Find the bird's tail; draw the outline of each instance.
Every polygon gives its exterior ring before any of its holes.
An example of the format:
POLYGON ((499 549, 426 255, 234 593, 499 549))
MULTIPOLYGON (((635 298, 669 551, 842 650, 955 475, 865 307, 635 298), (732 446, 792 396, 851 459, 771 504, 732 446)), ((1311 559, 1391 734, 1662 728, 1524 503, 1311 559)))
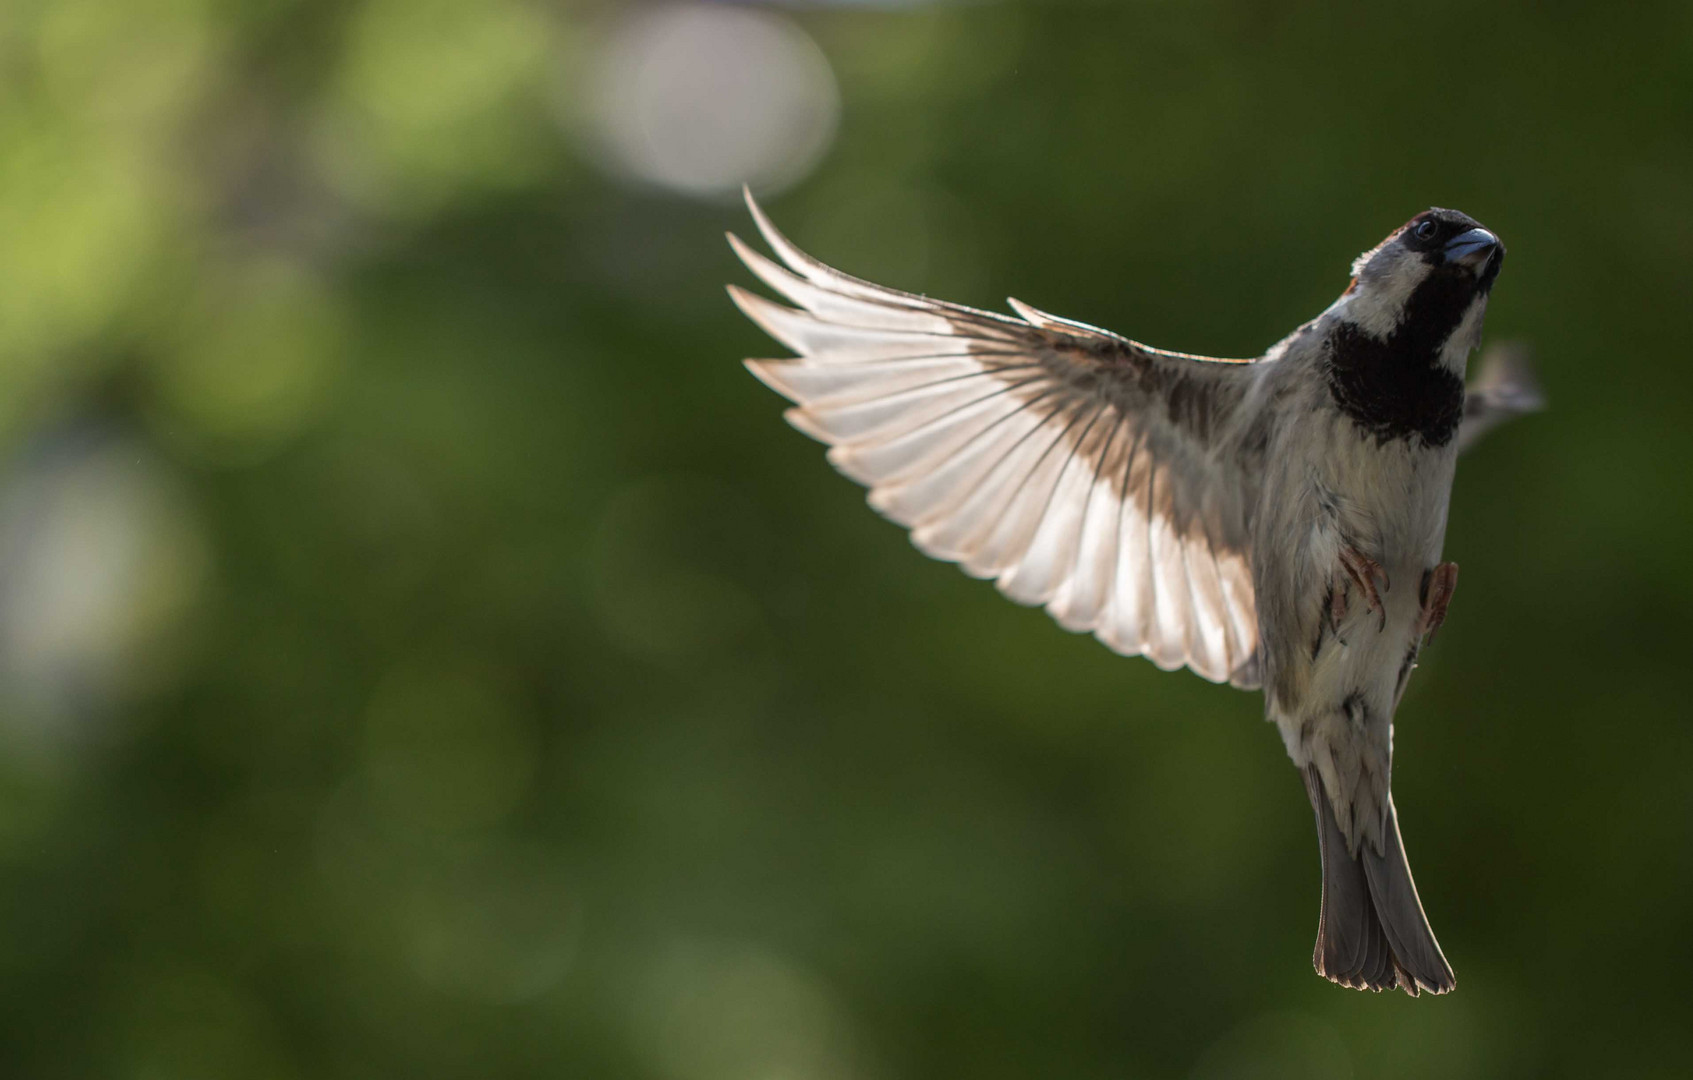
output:
POLYGON ((1351 854, 1315 766, 1306 767, 1305 784, 1316 814, 1321 852, 1323 881, 1321 914, 1313 961, 1317 972, 1332 981, 1356 989, 1382 990, 1400 987, 1413 997, 1422 991, 1438 994, 1452 990, 1456 982, 1423 912, 1404 852, 1391 796, 1387 802, 1383 852, 1372 851, 1368 840, 1359 840, 1357 855, 1351 854))

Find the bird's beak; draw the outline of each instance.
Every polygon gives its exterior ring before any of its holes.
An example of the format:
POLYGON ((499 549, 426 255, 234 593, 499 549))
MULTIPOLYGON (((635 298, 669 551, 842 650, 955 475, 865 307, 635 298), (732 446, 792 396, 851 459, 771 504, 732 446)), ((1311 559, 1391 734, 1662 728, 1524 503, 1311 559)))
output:
POLYGON ((1447 263, 1454 263, 1479 271, 1500 246, 1498 238, 1488 230, 1479 227, 1471 229, 1452 238, 1443 249, 1444 258, 1447 263))

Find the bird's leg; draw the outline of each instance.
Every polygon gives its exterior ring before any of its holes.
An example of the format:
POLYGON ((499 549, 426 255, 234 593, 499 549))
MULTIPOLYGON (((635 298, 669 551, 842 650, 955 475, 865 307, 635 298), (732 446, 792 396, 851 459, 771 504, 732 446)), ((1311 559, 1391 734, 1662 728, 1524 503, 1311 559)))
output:
MULTIPOLYGON (((1340 564, 1350 581, 1355 584, 1365 597, 1367 609, 1380 615, 1381 629, 1385 630, 1386 618, 1385 606, 1379 594, 1391 587, 1388 576, 1380 564, 1349 545, 1342 544, 1339 554, 1340 564)), ((1335 605, 1344 616, 1344 600, 1335 605)))
POLYGON ((1330 631, 1337 633, 1340 626, 1344 619, 1348 609, 1348 588, 1344 582, 1331 582, 1328 592, 1327 613, 1330 631))
POLYGON ((1417 626, 1419 636, 1427 635, 1431 638, 1443 623, 1449 604, 1454 593, 1458 574, 1458 564, 1446 561, 1424 574, 1421 592, 1421 609, 1417 626))

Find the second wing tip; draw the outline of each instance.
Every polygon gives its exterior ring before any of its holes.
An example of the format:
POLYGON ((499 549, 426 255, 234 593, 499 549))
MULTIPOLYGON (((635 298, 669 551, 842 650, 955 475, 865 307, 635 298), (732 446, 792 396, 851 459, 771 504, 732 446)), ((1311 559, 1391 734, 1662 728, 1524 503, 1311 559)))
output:
POLYGON ((733 231, 726 230, 724 235, 731 249, 743 264, 756 273, 758 261, 761 257, 744 241, 733 231))
POLYGON ((753 302, 754 294, 737 283, 729 283, 725 285, 725 290, 733 303, 745 313, 751 316, 747 309, 748 305, 753 302))

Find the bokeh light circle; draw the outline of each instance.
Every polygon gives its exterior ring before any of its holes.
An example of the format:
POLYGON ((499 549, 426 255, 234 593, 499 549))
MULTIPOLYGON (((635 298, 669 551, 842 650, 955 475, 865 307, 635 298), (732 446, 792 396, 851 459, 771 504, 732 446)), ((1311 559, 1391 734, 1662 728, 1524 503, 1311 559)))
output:
POLYGON ((610 162, 622 173, 697 197, 716 197, 735 192, 743 182, 765 191, 796 182, 813 168, 833 140, 839 108, 838 90, 828 62, 811 38, 792 22, 769 13, 727 6, 669 6, 637 16, 613 32, 598 69, 592 96, 593 119, 610 162))

